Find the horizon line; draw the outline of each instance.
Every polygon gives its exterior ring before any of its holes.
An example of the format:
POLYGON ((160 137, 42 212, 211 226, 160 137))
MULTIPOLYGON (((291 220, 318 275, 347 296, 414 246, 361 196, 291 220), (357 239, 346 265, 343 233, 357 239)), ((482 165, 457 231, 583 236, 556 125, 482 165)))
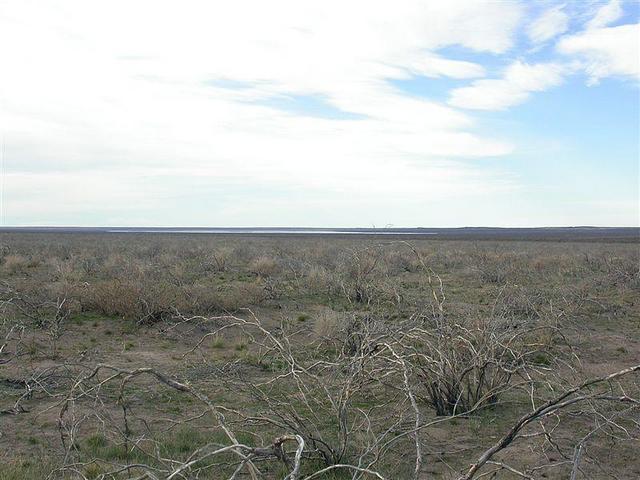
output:
POLYGON ((373 231, 380 230, 419 230, 482 229, 598 229, 640 229, 640 225, 636 226, 620 225, 608 225, 604 226, 592 225, 569 225, 551 226, 547 225, 527 226, 497 226, 487 225, 475 226, 471 225, 457 226, 388 226, 380 227, 372 226, 368 227, 352 226, 298 226, 294 225, 286 226, 256 226, 252 225, 240 226, 202 226, 180 225, 155 225, 151 226, 141 225, 1 225, 0 230, 7 229, 122 229, 192 229, 245 230, 249 229, 262 230, 365 230, 373 231))

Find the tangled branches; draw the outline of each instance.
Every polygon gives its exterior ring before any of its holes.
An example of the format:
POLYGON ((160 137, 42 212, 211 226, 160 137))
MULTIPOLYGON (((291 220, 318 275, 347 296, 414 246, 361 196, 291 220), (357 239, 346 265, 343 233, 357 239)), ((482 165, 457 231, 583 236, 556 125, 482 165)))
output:
MULTIPOLYGON (((239 310, 235 315, 193 315, 194 311, 166 308, 150 322, 132 322, 136 330, 102 349, 96 343, 114 334, 113 325, 124 325, 130 317, 103 319, 107 327, 77 319, 70 297, 62 295, 42 302, 8 287, 1 291, 0 356, 0 416, 58 427, 46 440, 52 464, 47 473, 50 479, 268 479, 307 480, 319 478, 382 479, 458 478, 464 480, 506 475, 524 478, 600 478, 617 465, 603 461, 603 448, 632 449, 640 437, 640 365, 622 369, 633 352, 612 365, 613 375, 584 374, 565 335, 567 313, 538 291, 534 298, 502 281, 495 287, 505 299, 481 305, 453 305, 445 295, 444 282, 414 249, 416 261, 395 257, 397 269, 420 278, 412 294, 421 296, 412 306, 393 300, 376 301, 386 269, 383 249, 372 249, 350 256, 338 283, 347 304, 331 310, 334 320, 319 328, 313 314, 292 316, 286 309, 266 311, 239 310), (57 342, 70 333, 74 348, 57 349, 57 342), (141 348, 129 350, 138 337, 141 348), (103 337, 92 337, 102 327, 103 337)), ((287 265, 300 283, 295 257, 290 263, 253 262, 261 282, 271 281, 287 265)), ((232 264, 216 258, 214 271, 232 275, 232 264)))

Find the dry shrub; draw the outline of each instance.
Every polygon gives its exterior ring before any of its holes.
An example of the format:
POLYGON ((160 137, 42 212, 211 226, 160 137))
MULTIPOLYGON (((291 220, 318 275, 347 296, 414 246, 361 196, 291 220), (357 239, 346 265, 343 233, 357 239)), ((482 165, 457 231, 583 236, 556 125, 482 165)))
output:
POLYGON ((424 259, 426 264, 439 271, 450 271, 454 269, 464 268, 467 264, 469 255, 465 252, 455 249, 448 249, 446 250, 440 249, 433 252, 425 250, 419 251, 420 256, 424 259))
POLYGON ((83 310, 96 312, 111 316, 117 316, 127 319, 134 320, 140 323, 152 323, 172 316, 175 310, 187 307, 186 297, 182 291, 162 282, 141 283, 116 279, 99 282, 89 286, 86 296, 83 300, 83 310))
POLYGON ((229 247, 219 247, 212 252, 209 257, 209 262, 215 269, 215 271, 223 272, 226 271, 232 258, 234 252, 233 248, 229 247))
POLYGON ((97 274, 100 270, 101 266, 101 262, 99 258, 88 253, 84 253, 84 254, 80 256, 78 260, 79 268, 85 276, 93 276, 97 274))
POLYGON ((539 254, 541 255, 536 255, 530 260, 529 265, 536 273, 552 275, 565 274, 576 275, 580 273, 580 269, 575 258, 567 255, 553 254, 539 254))
POLYGON ((248 242, 242 242, 234 245, 234 259, 240 264, 246 264, 250 262, 254 258, 256 254, 255 250, 252 248, 248 242))
POLYGON ((255 283, 241 283, 237 284, 227 285, 222 288, 215 288, 208 285, 198 284, 191 286, 187 289, 188 295, 191 299, 190 310, 194 313, 203 315, 235 312, 243 308, 248 308, 257 306, 261 304, 265 301, 267 296, 263 286, 255 283))
POLYGON ((256 258, 251 262, 249 266, 249 270, 253 273, 258 275, 262 277, 268 277, 273 275, 279 272, 280 268, 279 263, 272 257, 263 255, 256 258))
POLYGON ((376 462, 374 450, 370 448, 375 434, 397 438, 388 441, 395 448, 403 448, 402 441, 406 437, 399 433, 407 411, 406 402, 401 401, 402 389, 387 389, 392 398, 375 394, 383 388, 382 379, 393 384, 397 379, 392 363, 385 361, 380 355, 365 354, 366 347, 374 344, 375 340, 369 336, 371 324, 369 320, 348 323, 352 349, 345 346, 345 331, 338 330, 337 335, 302 343, 291 341, 291 333, 285 326, 271 332, 256 319, 245 322, 244 334, 263 352, 254 362, 270 377, 268 381, 258 382, 240 377, 229 385, 240 399, 243 394, 261 411, 261 420, 278 428, 286 424, 286 429, 303 438, 307 447, 307 458, 325 466, 361 461, 365 465, 376 462), (373 415, 384 410, 387 414, 371 422, 373 415))
POLYGON ((94 311, 111 316, 119 316, 125 318, 137 318, 140 313, 140 297, 141 293, 140 288, 135 286, 131 283, 118 280, 108 280, 93 284, 88 291, 83 303, 83 310, 94 311))
POLYGON ((169 277, 170 282, 174 285, 179 286, 183 285, 187 280, 187 273, 188 271, 186 266, 180 263, 175 263, 168 265, 165 269, 169 277))
POLYGON ((355 357, 368 356, 372 354, 379 348, 378 339, 383 338, 388 329, 383 322, 371 316, 367 315, 363 316, 354 315, 340 325, 338 338, 342 340, 341 353, 347 357, 355 357))
POLYGON ((607 259, 605 266, 606 273, 612 284, 618 286, 627 286, 636 289, 640 288, 640 260, 634 256, 627 257, 616 257, 607 259))
POLYGON ((232 312, 237 311, 242 308, 247 308, 253 306, 258 306, 266 300, 266 294, 264 288, 258 284, 254 283, 241 283, 230 288, 220 294, 220 306, 223 311, 232 312))
POLYGON ((481 281, 484 282, 498 284, 500 285, 506 283, 510 278, 511 270, 510 259, 507 259, 503 254, 482 252, 475 255, 475 268, 479 275, 481 281))
POLYGON ((83 274, 81 266, 77 265, 77 260, 73 258, 65 259, 64 260, 56 257, 48 259, 47 264, 52 274, 53 280, 68 283, 79 282, 83 274))
POLYGON ((546 351, 551 346, 542 342, 552 340, 551 329, 531 322, 527 323, 522 320, 496 317, 482 318, 454 318, 440 316, 426 320, 426 326, 417 329, 412 336, 417 346, 415 354, 416 364, 425 389, 425 399, 435 410, 437 415, 452 415, 472 411, 479 408, 496 404, 502 394, 510 388, 513 378, 530 378, 541 353, 546 351))
POLYGON ((353 251, 344 258, 341 264, 341 268, 338 274, 340 277, 342 291, 349 301, 370 305, 376 297, 376 291, 380 281, 381 274, 379 266, 381 255, 381 250, 377 249, 365 249, 353 251))
POLYGON ((314 334, 320 337, 327 337, 329 338, 336 337, 344 321, 344 316, 332 310, 327 310, 318 316, 314 323, 313 328, 314 334))
POLYGON ((187 295, 191 302, 191 307, 188 311, 198 314, 204 315, 217 313, 221 310, 219 296, 215 288, 209 285, 198 283, 196 283, 186 288, 187 295))
POLYGON ((419 267, 415 259, 415 255, 410 254, 409 252, 396 250, 387 250, 384 255, 383 262, 388 274, 393 275, 398 275, 402 273, 414 271, 419 267))
POLYGON ((105 259, 101 273, 103 277, 114 279, 131 278, 141 278, 145 273, 145 267, 148 267, 148 263, 146 264, 141 260, 129 254, 118 253, 111 254, 105 259))
POLYGON ((23 273, 30 264, 29 258, 23 255, 19 254, 7 254, 4 258, 3 266, 4 270, 10 274, 23 273))
POLYGON ((330 289, 332 282, 331 274, 324 268, 320 266, 312 266, 308 271, 305 278, 305 286, 310 291, 318 293, 327 293, 330 289))
POLYGON ((499 297, 494 306, 494 313, 502 317, 509 318, 521 318, 530 319, 537 318, 543 308, 544 299, 541 293, 516 286, 506 286, 501 292, 499 297))
POLYGON ((82 299, 86 293, 86 285, 81 283, 69 282, 62 280, 51 282, 42 285, 41 290, 44 297, 46 297, 49 302, 53 302, 61 299, 65 299, 65 307, 71 311, 71 313, 76 313, 82 311, 82 299))

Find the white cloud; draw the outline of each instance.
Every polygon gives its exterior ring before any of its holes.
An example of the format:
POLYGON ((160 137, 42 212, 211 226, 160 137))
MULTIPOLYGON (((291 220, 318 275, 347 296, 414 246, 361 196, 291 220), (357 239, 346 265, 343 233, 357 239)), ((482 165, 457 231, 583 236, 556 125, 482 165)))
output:
POLYGON ((491 110, 500 110, 520 104, 527 100, 532 92, 539 92, 561 84, 564 76, 567 71, 567 67, 553 63, 528 64, 517 60, 505 69, 502 78, 494 79, 483 79, 474 81, 470 86, 454 89, 450 94, 449 104, 454 106, 468 109, 491 110))
MULTIPOLYGON (((168 199, 191 194, 189 182, 205 182, 202 189, 213 192, 244 188, 246 205, 260 201, 254 192, 264 188, 315 192, 319 198, 346 193, 372 198, 383 194, 417 201, 513 188, 513 180, 493 171, 481 171, 456 159, 503 155, 513 150, 509 142, 475 134, 473 118, 445 104, 405 95, 390 86, 388 80, 416 75, 473 79, 484 74, 482 65, 441 56, 436 51, 451 44, 496 55, 509 49, 523 9, 518 3, 476 2, 403 2, 390 8, 388 2, 207 2, 110 2, 5 0, 0 17, 0 126, 7 140, 7 217, 33 223, 47 212, 85 220, 90 212, 125 212, 140 206, 158 206, 156 215, 181 216, 168 199), (349 111, 342 119, 316 118, 311 111, 294 113, 277 108, 279 97, 320 98, 336 116, 349 111)), ((234 223, 259 223, 246 215, 234 223)))
POLYGON ((413 62, 408 62, 408 73, 431 77, 447 77, 461 79, 480 77, 485 76, 485 69, 481 65, 472 62, 448 59, 437 55, 420 53, 413 62))
POLYGON ((592 19, 587 23, 586 27, 589 29, 593 29, 605 27, 622 17, 623 11, 620 0, 611 0, 611 1, 600 7, 596 12, 592 19))
MULTIPOLYGON (((496 209, 496 199, 519 190, 526 181, 511 172, 513 162, 481 162, 479 158, 508 157, 516 148, 509 139, 482 133, 470 109, 503 109, 524 102, 533 94, 561 84, 565 76, 575 72, 576 59, 594 80, 609 75, 631 76, 638 68, 632 61, 637 28, 608 27, 619 18, 615 2, 595 13, 587 31, 562 37, 557 49, 568 57, 527 63, 528 52, 514 51, 514 33, 524 30, 540 46, 566 31, 566 11, 585 13, 579 4, 552 7, 528 27, 521 2, 404 0, 393 4, 383 0, 263 1, 212 2, 203 0, 176 1, 0 0, 0 132, 6 139, 5 209, 9 223, 264 225, 330 225, 411 224, 508 223, 524 217, 509 195, 507 210, 496 209), (470 80, 469 86, 453 90, 449 102, 427 98, 429 92, 408 90, 451 88, 450 79, 470 80), (496 79, 492 65, 513 62, 496 79)), ((532 205, 527 222, 552 223, 543 211, 532 205)))
POLYGON ((592 28, 577 34, 563 37, 558 43, 557 48, 559 52, 568 55, 574 55, 581 59, 583 69, 589 77, 589 84, 596 84, 602 78, 613 76, 629 77, 637 80, 640 79, 640 24, 628 24, 613 27, 599 28, 592 28))
POLYGON ((567 31, 569 23, 569 16, 563 11, 564 5, 559 5, 550 8, 545 11, 535 20, 528 27, 527 32, 529 39, 535 43, 543 43, 567 31))

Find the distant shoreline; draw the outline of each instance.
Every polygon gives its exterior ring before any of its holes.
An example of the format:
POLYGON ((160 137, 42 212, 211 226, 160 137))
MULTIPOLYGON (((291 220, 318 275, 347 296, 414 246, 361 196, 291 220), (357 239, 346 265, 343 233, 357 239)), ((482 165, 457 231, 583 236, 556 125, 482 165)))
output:
POLYGON ((640 242, 640 227, 542 227, 538 228, 478 227, 443 228, 331 228, 267 227, 51 227, 35 226, 33 227, 0 227, 0 234, 18 234, 22 233, 39 234, 108 234, 113 235, 126 234, 176 234, 189 235, 193 234, 262 236, 362 236, 409 237, 413 238, 422 237, 440 240, 495 240, 570 241, 640 242))
POLYGON ((240 229, 236 230, 232 229, 175 229, 136 229, 132 230, 114 229, 108 229, 105 233, 171 233, 194 234, 228 234, 235 235, 239 234, 258 235, 264 234, 283 235, 355 235, 396 235, 400 234, 405 235, 437 235, 437 232, 416 232, 400 231, 402 232, 379 230, 372 231, 354 230, 342 230, 326 229, 316 230, 302 229, 290 230, 268 229, 263 230, 247 229, 240 229))

